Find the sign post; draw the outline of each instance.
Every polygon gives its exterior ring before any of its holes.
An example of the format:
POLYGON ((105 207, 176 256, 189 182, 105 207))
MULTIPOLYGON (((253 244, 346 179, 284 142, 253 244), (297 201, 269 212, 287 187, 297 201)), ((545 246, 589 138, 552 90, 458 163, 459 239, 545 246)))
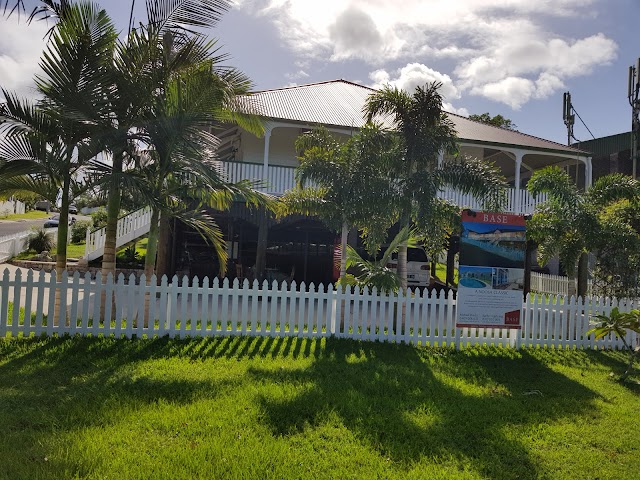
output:
POLYGON ((524 216, 499 213, 477 212, 466 210, 462 216, 462 233, 460 239, 458 306, 457 311, 456 327, 516 329, 521 329, 521 315, 523 302, 524 270, 526 247, 526 225, 524 216))

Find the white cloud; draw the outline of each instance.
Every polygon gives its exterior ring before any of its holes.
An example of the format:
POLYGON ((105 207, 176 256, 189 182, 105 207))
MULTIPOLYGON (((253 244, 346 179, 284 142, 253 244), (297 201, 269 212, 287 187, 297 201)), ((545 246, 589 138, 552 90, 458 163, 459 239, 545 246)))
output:
POLYGON ((355 58, 379 69, 390 62, 407 62, 405 68, 417 68, 414 72, 399 73, 397 78, 392 79, 393 72, 380 70, 388 75, 390 81, 411 84, 411 78, 420 79, 424 74, 417 66, 444 60, 452 63, 448 97, 455 98, 466 92, 484 96, 517 108, 533 98, 545 98, 564 86, 566 79, 587 74, 616 58, 617 44, 602 33, 591 32, 580 38, 567 38, 562 30, 550 32, 551 18, 570 20, 577 17, 593 17, 599 8, 607 8, 605 0, 406 0, 399 3, 395 0, 326 0, 319 2, 304 0, 238 0, 239 7, 250 13, 264 16, 276 25, 283 40, 299 58, 336 61, 355 58))
POLYGON ((45 44, 44 36, 49 28, 45 22, 35 22, 28 26, 22 18, 19 22, 16 16, 6 19, 0 18, 0 26, 2 30, 0 37, 0 86, 6 90, 15 92, 19 95, 32 98, 37 95, 33 79, 35 74, 40 71, 38 63, 45 44))
POLYGON ((444 98, 448 100, 461 98, 460 92, 448 75, 439 72, 419 63, 410 63, 396 71, 398 77, 394 78, 385 70, 380 69, 370 73, 369 77, 374 82, 372 88, 378 88, 385 84, 390 84, 409 92, 412 93, 417 86, 423 86, 427 83, 436 81, 442 84, 440 91, 444 98))

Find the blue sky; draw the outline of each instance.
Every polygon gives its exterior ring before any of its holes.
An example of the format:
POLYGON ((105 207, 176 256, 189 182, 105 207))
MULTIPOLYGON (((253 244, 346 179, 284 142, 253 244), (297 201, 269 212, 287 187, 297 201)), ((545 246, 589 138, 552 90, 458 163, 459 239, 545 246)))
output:
MULTIPOLYGON (((640 16, 640 0, 402 0, 236 0, 234 7, 211 32, 233 58, 231 63, 246 72, 259 90, 342 78, 372 86, 390 83, 409 90, 429 80, 441 80, 448 110, 464 114, 488 112, 511 118, 522 132, 565 143, 566 132, 561 115, 562 92, 571 91, 575 107, 597 138, 630 130, 630 109, 626 97, 628 68, 640 55, 640 44, 637 40, 637 20, 640 16)), ((30 80, 36 70, 45 24, 26 26, 13 18, 7 21, 0 18, 0 85, 27 94, 32 92, 30 80)), ((130 0, 102 0, 102 4, 123 30, 128 23, 130 0)), ((575 131, 577 139, 587 140, 590 136, 577 120, 575 131)), ((144 20, 144 1, 137 0, 136 19, 144 20)))

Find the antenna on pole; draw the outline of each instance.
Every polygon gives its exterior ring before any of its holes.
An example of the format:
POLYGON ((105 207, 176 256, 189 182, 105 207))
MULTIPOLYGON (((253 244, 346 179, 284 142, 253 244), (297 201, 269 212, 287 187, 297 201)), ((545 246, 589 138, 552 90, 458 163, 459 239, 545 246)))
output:
POLYGON ((567 128, 567 145, 570 146, 571 144, 571 139, 574 138, 573 128, 575 123, 575 116, 573 106, 571 102, 571 96, 570 92, 565 92, 563 96, 563 119, 564 123, 567 128))
POLYGON ((640 57, 636 64, 629 67, 628 78, 628 100, 632 110, 631 152, 632 162, 632 175, 635 180, 636 174, 638 156, 638 152, 640 149, 640 91, 640 57))

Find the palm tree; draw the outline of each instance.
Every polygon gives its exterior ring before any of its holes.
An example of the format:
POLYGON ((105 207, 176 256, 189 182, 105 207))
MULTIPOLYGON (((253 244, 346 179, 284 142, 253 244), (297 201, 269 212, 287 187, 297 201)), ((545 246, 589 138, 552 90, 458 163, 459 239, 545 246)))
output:
POLYGON ((69 195, 71 190, 78 186, 82 169, 102 148, 94 139, 94 134, 100 129, 99 122, 104 112, 108 91, 104 88, 107 68, 116 36, 115 30, 106 12, 91 2, 81 2, 68 7, 62 20, 52 29, 40 63, 44 75, 36 78, 37 88, 44 98, 35 104, 2 90, 7 102, 0 107, 0 127, 6 136, 0 145, 0 191, 31 191, 54 201, 58 191, 62 192, 56 259, 57 272, 61 273, 66 267, 69 195))
POLYGON ((632 200, 640 198, 640 186, 637 181, 620 174, 613 174, 599 178, 587 192, 580 192, 567 173, 558 167, 552 166, 534 172, 527 187, 531 194, 548 193, 548 200, 539 206, 527 226, 529 236, 538 243, 538 255, 540 264, 546 264, 551 258, 558 256, 570 279, 569 286, 575 285, 576 263, 577 265, 577 295, 583 297, 587 294, 588 271, 588 252, 596 250, 608 233, 602 230, 598 215, 605 207, 623 199, 632 200))
MULTIPOLYGON (((370 95, 364 108, 367 119, 371 121, 377 117, 391 117, 397 133, 403 142, 401 154, 395 160, 393 168, 395 179, 393 183, 397 194, 397 201, 393 207, 397 209, 397 214, 401 228, 409 227, 413 220, 420 230, 435 231, 434 227, 440 215, 449 211, 445 203, 437 197, 439 190, 446 186, 450 186, 483 199, 500 198, 507 187, 500 174, 493 166, 474 159, 461 159, 438 166, 439 153, 457 153, 456 134, 453 125, 442 109, 442 97, 439 92, 440 83, 434 82, 422 87, 418 86, 413 95, 391 86, 386 86, 370 95)), ((398 272, 404 291, 407 285, 407 244, 401 244, 398 251, 398 272)))
POLYGON ((353 227, 363 230, 367 245, 375 245, 372 249, 377 252, 377 247, 383 240, 390 222, 388 214, 379 208, 380 203, 389 203, 394 200, 388 176, 390 160, 397 155, 397 143, 393 137, 385 134, 376 125, 367 125, 358 133, 342 143, 325 128, 321 127, 300 136, 296 142, 300 163, 296 171, 298 182, 296 188, 285 193, 281 199, 280 216, 298 213, 317 216, 330 228, 341 232, 341 256, 340 277, 346 273, 348 231, 353 227))
POLYGON ((219 258, 222 274, 226 266, 226 247, 220 230, 213 220, 192 204, 197 203, 221 210, 228 208, 235 199, 242 198, 254 206, 268 204, 268 197, 256 191, 248 180, 231 185, 221 176, 215 154, 219 141, 208 129, 213 122, 234 121, 258 135, 262 130, 262 125, 251 115, 242 115, 230 109, 229 101, 220 95, 220 83, 227 83, 230 90, 236 88, 233 82, 244 82, 244 76, 232 70, 217 75, 212 67, 213 59, 171 76, 165 89, 143 113, 139 136, 149 147, 150 162, 138 172, 145 180, 137 186, 153 205, 145 268, 148 280, 154 272, 159 234, 159 216, 177 217, 198 230, 213 244, 219 258))

